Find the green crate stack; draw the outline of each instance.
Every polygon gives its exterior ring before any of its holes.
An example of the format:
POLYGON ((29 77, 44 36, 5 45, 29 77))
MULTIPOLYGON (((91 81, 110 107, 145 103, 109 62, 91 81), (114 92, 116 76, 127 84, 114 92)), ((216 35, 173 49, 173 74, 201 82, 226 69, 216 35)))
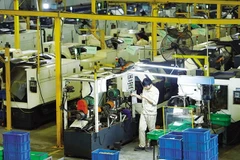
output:
POLYGON ((33 160, 43 160, 47 158, 48 158, 48 153, 44 152, 39 152, 31 151, 30 154, 30 159, 33 160))
POLYGON ((231 123, 231 115, 225 114, 211 114, 210 117, 211 123, 216 125, 223 126, 229 126, 231 123))
POLYGON ((168 126, 168 130, 171 131, 182 131, 188 128, 192 128, 192 126, 191 122, 186 121, 186 122, 177 123, 177 125, 174 123, 169 124, 168 126))
POLYGON ((158 140, 159 137, 164 135, 168 133, 168 131, 163 132, 165 131, 161 129, 156 129, 152 131, 147 133, 147 139, 152 140, 158 140))
POLYGON ((0 160, 3 160, 3 147, 0 146, 0 160))

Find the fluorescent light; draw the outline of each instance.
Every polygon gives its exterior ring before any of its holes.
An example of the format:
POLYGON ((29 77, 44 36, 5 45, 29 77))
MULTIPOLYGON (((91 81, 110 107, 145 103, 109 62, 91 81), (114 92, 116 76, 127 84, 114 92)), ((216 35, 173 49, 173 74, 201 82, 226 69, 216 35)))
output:
POLYGON ((145 64, 141 63, 137 63, 134 65, 139 66, 145 67, 160 68, 168 69, 177 70, 181 70, 186 71, 190 69, 175 67, 164 66, 158 65, 145 64))
POLYGON ((148 75, 157 76, 164 77, 177 78, 180 76, 178 75, 163 74, 158 73, 144 72, 130 71, 132 70, 128 71, 129 73, 137 75, 148 75))
POLYGON ((43 9, 49 9, 50 7, 51 6, 47 3, 43 3, 43 9))

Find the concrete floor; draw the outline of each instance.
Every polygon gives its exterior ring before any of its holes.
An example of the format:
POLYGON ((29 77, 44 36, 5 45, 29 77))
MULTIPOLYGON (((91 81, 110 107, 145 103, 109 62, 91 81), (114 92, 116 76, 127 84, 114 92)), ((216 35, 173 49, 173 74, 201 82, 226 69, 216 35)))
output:
MULTIPOLYGON (((30 130, 31 150, 34 151, 47 152, 51 156, 52 156, 54 160, 82 160, 78 158, 67 157, 64 157, 64 152, 62 148, 57 148, 55 147, 56 141, 56 128, 55 123, 48 123, 35 130, 30 130)), ((123 146, 120 152, 120 156, 119 160, 148 160, 153 159, 152 152, 140 151, 133 151, 134 148, 137 144, 137 138, 136 140, 130 143, 123 146)), ((223 148, 221 146, 219 149, 219 160, 239 160, 240 158, 240 145, 236 145, 238 146, 227 146, 223 148)), ((0 134, 6 132, 5 128, 1 127, 0 128, 0 134)), ((0 142, 0 146, 2 146, 2 137, 1 135, 0 142)))

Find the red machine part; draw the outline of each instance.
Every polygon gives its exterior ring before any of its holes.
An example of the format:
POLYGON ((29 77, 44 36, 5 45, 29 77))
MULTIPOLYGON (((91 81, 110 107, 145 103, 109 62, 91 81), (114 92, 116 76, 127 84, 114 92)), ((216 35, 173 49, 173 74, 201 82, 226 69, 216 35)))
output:
POLYGON ((82 111, 84 114, 88 114, 88 105, 86 101, 87 100, 82 99, 78 101, 77 104, 77 109, 78 111, 82 111))

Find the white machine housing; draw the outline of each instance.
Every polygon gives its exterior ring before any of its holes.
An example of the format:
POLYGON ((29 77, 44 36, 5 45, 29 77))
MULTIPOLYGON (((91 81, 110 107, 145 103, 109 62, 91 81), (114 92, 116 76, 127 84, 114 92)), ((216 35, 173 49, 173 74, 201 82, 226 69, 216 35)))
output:
POLYGON ((94 46, 99 46, 100 48, 101 44, 100 42, 94 35, 90 34, 85 34, 83 35, 79 35, 78 38, 78 44, 83 45, 84 45, 91 46, 89 45, 94 46))
POLYGON ((185 97, 187 96, 194 100, 199 101, 203 100, 202 96, 204 93, 204 89, 202 85, 213 85, 214 83, 214 78, 212 77, 194 76, 179 76, 178 79, 178 86, 179 84, 178 91, 178 95, 181 96, 185 97))
MULTIPOLYGON (((102 50, 99 50, 95 53, 97 54, 92 54, 93 56, 89 58, 85 58, 80 60, 81 64, 82 67, 83 65, 83 69, 92 69, 94 66, 95 61, 96 63, 100 63, 111 64, 115 63, 115 60, 117 56, 117 51, 112 49, 106 49, 102 50)), ((87 53, 81 53, 84 55, 90 55, 87 53)))
MULTIPOLYGON (((20 33, 20 48, 23 50, 29 50, 36 49, 37 40, 36 36, 37 31, 35 30, 27 30, 27 31, 20 33)), ((11 48, 15 48, 15 43, 14 34, 1 34, 0 37, 0 46, 4 47, 7 42, 10 44, 11 48)))
MULTIPOLYGON (((35 68, 29 68, 25 69, 26 74, 27 94, 27 102, 25 102, 11 101, 11 106, 14 108, 31 109, 41 104, 50 102, 55 100, 56 98, 56 84, 55 67, 55 63, 51 63, 53 64, 46 65, 40 68, 40 73, 38 78, 37 69, 35 68), (31 91, 30 92, 31 80, 33 80, 38 81, 37 86, 36 93, 31 91)), ((80 66, 79 68, 80 63, 78 60, 66 59, 62 59, 62 76, 64 77, 79 73, 80 71, 80 66)), ((80 92, 72 92, 74 93, 69 93, 68 96, 69 99, 73 99, 79 97, 80 92)), ((74 86, 74 82, 72 85, 74 86)))
POLYGON ((119 51, 117 54, 117 57, 121 57, 126 60, 129 61, 138 62, 140 60, 144 59, 148 59, 153 60, 153 53, 151 48, 152 47, 148 45, 146 46, 128 46, 127 49, 119 51))
POLYGON ((240 120, 240 113, 239 115, 240 108, 240 104, 234 104, 234 98, 240 98, 239 95, 235 94, 234 95, 234 91, 240 91, 240 87, 239 86, 240 82, 240 78, 231 78, 229 79, 215 79, 215 85, 221 85, 226 86, 228 87, 227 100, 227 109, 223 109, 218 113, 226 114, 230 114, 231 116, 231 120, 234 122, 236 122, 240 120))

